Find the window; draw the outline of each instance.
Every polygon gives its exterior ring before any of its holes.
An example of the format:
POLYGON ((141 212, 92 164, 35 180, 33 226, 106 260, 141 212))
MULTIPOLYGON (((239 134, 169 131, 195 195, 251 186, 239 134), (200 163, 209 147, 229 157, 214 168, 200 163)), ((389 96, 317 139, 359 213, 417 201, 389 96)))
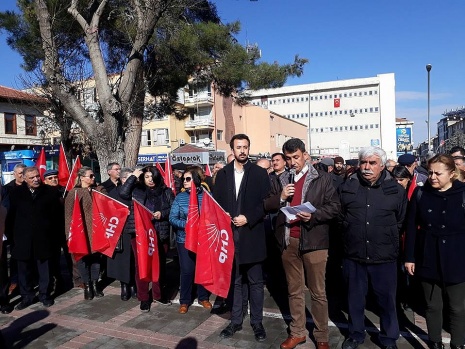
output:
POLYGON ((25 123, 26 135, 36 136, 37 134, 36 121, 36 117, 31 115, 26 115, 25 118, 25 123))
POLYGON ((141 146, 150 146, 152 145, 151 138, 151 130, 142 130, 141 137, 141 146))
POLYGON ((369 91, 369 95, 372 95, 372 91, 369 91))
POLYGON ((375 107, 375 112, 378 112, 379 111, 379 107, 375 107))
POLYGON ((4 113, 5 127, 5 134, 16 134, 17 132, 16 115, 11 113, 4 113))
POLYGON ((217 130, 217 140, 221 141, 222 139, 223 141, 223 130, 217 130))

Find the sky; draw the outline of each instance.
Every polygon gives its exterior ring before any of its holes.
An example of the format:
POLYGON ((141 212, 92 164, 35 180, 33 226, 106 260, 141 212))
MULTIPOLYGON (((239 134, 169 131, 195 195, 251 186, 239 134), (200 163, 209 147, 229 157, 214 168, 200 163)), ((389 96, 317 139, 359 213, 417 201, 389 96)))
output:
MULTIPOLYGON (((267 62, 292 63, 296 54, 309 60, 302 77, 289 79, 285 85, 293 85, 346 79, 371 77, 384 73, 395 73, 396 87, 396 116, 414 121, 413 138, 415 145, 427 140, 427 77, 426 64, 431 64, 430 81, 430 113, 431 135, 437 134, 436 124, 445 111, 462 107, 465 103, 465 27, 463 17, 465 10, 465 0, 396 0, 384 1, 362 0, 335 0, 331 1, 315 0, 214 0, 223 23, 237 21, 241 22, 241 32, 236 36, 240 43, 258 44, 262 53, 262 60, 267 62)), ((21 69, 21 57, 7 46, 5 33, 0 33, 0 85, 21 89, 19 75, 24 74, 21 69)), ((0 0, 0 11, 15 10, 15 0, 0 0)))

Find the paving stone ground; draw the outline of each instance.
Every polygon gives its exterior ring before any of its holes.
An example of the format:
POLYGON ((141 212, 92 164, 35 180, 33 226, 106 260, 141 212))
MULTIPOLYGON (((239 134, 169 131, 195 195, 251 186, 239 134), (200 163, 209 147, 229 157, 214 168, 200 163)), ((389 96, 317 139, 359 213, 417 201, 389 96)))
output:
MULTIPOLYGON (((57 297, 54 306, 45 309, 39 302, 21 311, 14 310, 10 315, 0 315, 0 332, 3 339, 0 348, 50 348, 69 349, 82 348, 86 349, 127 348, 141 349, 152 348, 201 349, 243 348, 252 349, 279 348, 280 343, 287 337, 287 324, 290 320, 285 297, 281 292, 265 290, 264 325, 267 331, 267 339, 260 343, 255 341, 249 322, 249 315, 245 318, 243 330, 228 339, 220 339, 219 334, 228 323, 229 313, 219 315, 213 314, 196 304, 190 307, 188 313, 184 315, 178 313, 179 303, 176 293, 178 287, 176 269, 176 261, 171 261, 173 270, 171 281, 173 305, 168 307, 153 302, 150 313, 142 313, 139 308, 139 301, 132 299, 126 302, 121 301, 119 283, 113 282, 104 289, 105 294, 103 298, 85 302, 82 289, 72 289, 57 297)), ((424 318, 413 312, 401 312, 399 316, 401 327, 401 337, 398 342, 399 349, 426 347, 426 334, 424 318)), ((328 295, 330 307, 330 348, 340 348, 347 333, 347 315, 344 310, 342 295, 337 293, 328 295)), ((366 314, 367 338, 360 348, 365 349, 379 348, 377 337, 379 319, 375 314, 377 310, 368 310, 366 314)), ((297 348, 301 349, 314 349, 315 345, 311 334, 313 323, 308 313, 307 324, 310 334, 306 343, 297 348)), ((444 341, 448 343, 448 335, 444 332, 444 341)), ((12 301, 17 305, 19 296, 12 301)), ((309 300, 307 291, 307 305, 309 300)))

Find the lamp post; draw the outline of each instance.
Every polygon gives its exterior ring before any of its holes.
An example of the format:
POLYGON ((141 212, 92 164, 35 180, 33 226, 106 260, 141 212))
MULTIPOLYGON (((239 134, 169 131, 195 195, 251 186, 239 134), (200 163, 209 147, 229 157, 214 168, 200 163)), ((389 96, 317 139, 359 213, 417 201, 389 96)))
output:
POLYGON ((426 65, 427 75, 427 104, 428 102, 427 109, 427 121, 428 133, 427 131, 428 137, 428 155, 431 151, 431 142, 430 123, 430 72, 432 68, 432 67, 431 63, 426 65))

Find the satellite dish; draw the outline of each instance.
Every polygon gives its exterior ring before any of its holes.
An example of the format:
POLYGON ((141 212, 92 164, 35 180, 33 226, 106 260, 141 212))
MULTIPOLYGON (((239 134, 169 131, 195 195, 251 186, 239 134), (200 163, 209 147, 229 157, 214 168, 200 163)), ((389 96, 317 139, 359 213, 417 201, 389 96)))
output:
POLYGON ((204 138, 206 139, 202 139, 202 142, 205 144, 203 145, 207 145, 211 143, 211 140, 208 138, 204 138))

